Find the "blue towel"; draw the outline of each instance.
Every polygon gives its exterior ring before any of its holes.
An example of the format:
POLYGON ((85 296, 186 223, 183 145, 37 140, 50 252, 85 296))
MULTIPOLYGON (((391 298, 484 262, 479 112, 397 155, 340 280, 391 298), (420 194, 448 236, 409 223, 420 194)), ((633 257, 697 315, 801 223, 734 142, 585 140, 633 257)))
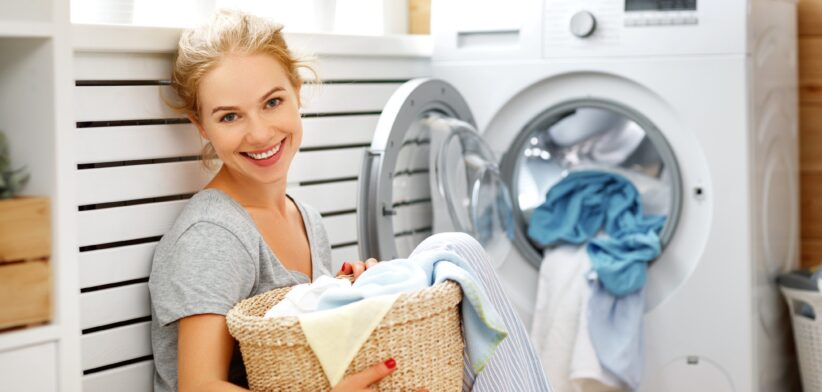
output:
POLYGON ((656 258, 660 253, 660 243, 658 235, 653 230, 646 233, 625 234, 618 239, 610 238, 600 238, 592 240, 588 245, 587 250, 590 257, 593 270, 597 272, 598 278, 605 290, 617 297, 622 297, 636 292, 646 284, 646 263, 656 258))
POLYGON ((331 288, 319 297, 317 310, 336 308, 369 297, 381 295, 408 292, 428 287, 446 280, 453 280, 461 286, 464 297, 461 307, 466 352, 475 374, 481 372, 485 367, 499 344, 507 337, 508 333, 501 318, 485 293, 469 264, 456 254, 449 251, 434 250, 415 254, 410 259, 398 259, 377 264, 364 272, 350 288, 331 288))
POLYGON ((593 171, 572 172, 550 189, 543 204, 533 212, 528 230, 529 237, 539 245, 545 247, 560 243, 580 244, 589 240, 588 249, 593 268, 601 279, 605 289, 619 297, 638 291, 644 285, 646 263, 656 258, 660 252, 658 233, 665 223, 665 216, 643 216, 640 196, 633 184, 624 177, 613 173, 593 171), (610 238, 592 239, 602 227, 610 238))

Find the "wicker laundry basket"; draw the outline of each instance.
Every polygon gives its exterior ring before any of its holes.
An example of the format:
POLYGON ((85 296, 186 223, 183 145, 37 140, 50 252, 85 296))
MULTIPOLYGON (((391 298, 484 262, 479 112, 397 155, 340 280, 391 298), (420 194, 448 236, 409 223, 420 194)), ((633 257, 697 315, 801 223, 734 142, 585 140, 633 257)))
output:
MULTIPOLYGON (((374 387, 380 391, 413 391, 424 387, 431 391, 461 391, 463 372, 463 345, 459 309, 462 294, 459 285, 449 281, 414 292, 401 295, 360 349, 346 371, 346 377, 392 357, 397 360, 397 369, 374 387)), ((328 391, 330 386, 317 358, 308 344, 296 317, 263 318, 264 313, 282 299, 291 288, 281 288, 255 296, 238 303, 227 315, 228 331, 239 343, 251 391, 328 391)))
POLYGON ((802 385, 805 392, 822 392, 822 292, 790 288, 782 286, 781 290, 789 305, 796 347, 798 355, 802 385), (811 314, 802 314, 807 312, 811 314))

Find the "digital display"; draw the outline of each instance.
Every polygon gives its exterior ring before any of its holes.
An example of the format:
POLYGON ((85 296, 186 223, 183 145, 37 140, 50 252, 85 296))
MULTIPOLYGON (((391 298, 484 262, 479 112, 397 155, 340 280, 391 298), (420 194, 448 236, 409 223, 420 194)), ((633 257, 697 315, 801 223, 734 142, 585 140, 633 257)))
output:
POLYGON ((696 4, 697 0, 625 0, 625 11, 696 11, 696 4))

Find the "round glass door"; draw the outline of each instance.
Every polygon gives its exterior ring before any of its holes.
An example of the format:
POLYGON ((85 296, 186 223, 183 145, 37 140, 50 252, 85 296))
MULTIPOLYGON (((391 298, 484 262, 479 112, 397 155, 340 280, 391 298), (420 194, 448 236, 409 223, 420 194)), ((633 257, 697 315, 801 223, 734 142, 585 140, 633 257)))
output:
POLYGON ((513 218, 511 197, 492 152, 471 124, 436 112, 427 112, 410 126, 399 148, 392 178, 392 207, 394 211, 393 228, 398 256, 405 257, 424 239, 436 231, 460 231, 472 234, 482 245, 509 243, 513 236, 513 218))
POLYGON ((374 139, 363 160, 358 206, 358 236, 361 258, 374 257, 382 260, 408 256, 417 244, 433 233, 447 231, 461 231, 471 234, 484 245, 510 246, 513 233, 513 202, 494 155, 476 130, 470 110, 459 92, 446 82, 436 79, 415 79, 404 84, 391 96, 378 121, 374 139))
POLYGON ((671 238, 678 222, 681 205, 681 190, 680 173, 673 151, 659 130, 642 115, 613 102, 590 100, 580 100, 558 105, 540 114, 526 126, 514 141, 502 161, 502 171, 513 193, 516 246, 533 265, 540 266, 543 252, 527 238, 528 224, 534 210, 542 204, 551 188, 569 174, 576 171, 594 170, 622 175, 636 187, 640 195, 644 213, 650 215, 664 215, 667 221, 660 234, 663 248, 671 238))
POLYGON ((404 137, 398 150, 396 162, 391 175, 392 205, 394 216, 392 220, 393 234, 396 244, 397 257, 407 257, 417 244, 433 233, 433 213, 431 195, 430 174, 431 134, 429 116, 425 116, 412 123, 404 137))

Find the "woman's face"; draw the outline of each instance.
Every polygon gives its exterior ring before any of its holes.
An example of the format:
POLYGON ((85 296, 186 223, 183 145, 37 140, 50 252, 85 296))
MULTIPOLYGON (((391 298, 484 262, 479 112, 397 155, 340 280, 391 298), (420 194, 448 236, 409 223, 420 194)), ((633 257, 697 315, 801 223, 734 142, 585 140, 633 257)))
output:
POLYGON ((283 67, 274 57, 263 54, 249 55, 228 55, 213 69, 202 78, 198 90, 200 104, 199 123, 195 122, 202 136, 211 142, 218 156, 232 175, 263 184, 285 181, 288 169, 301 143, 302 137, 302 127, 299 109, 299 87, 292 86, 283 67))

